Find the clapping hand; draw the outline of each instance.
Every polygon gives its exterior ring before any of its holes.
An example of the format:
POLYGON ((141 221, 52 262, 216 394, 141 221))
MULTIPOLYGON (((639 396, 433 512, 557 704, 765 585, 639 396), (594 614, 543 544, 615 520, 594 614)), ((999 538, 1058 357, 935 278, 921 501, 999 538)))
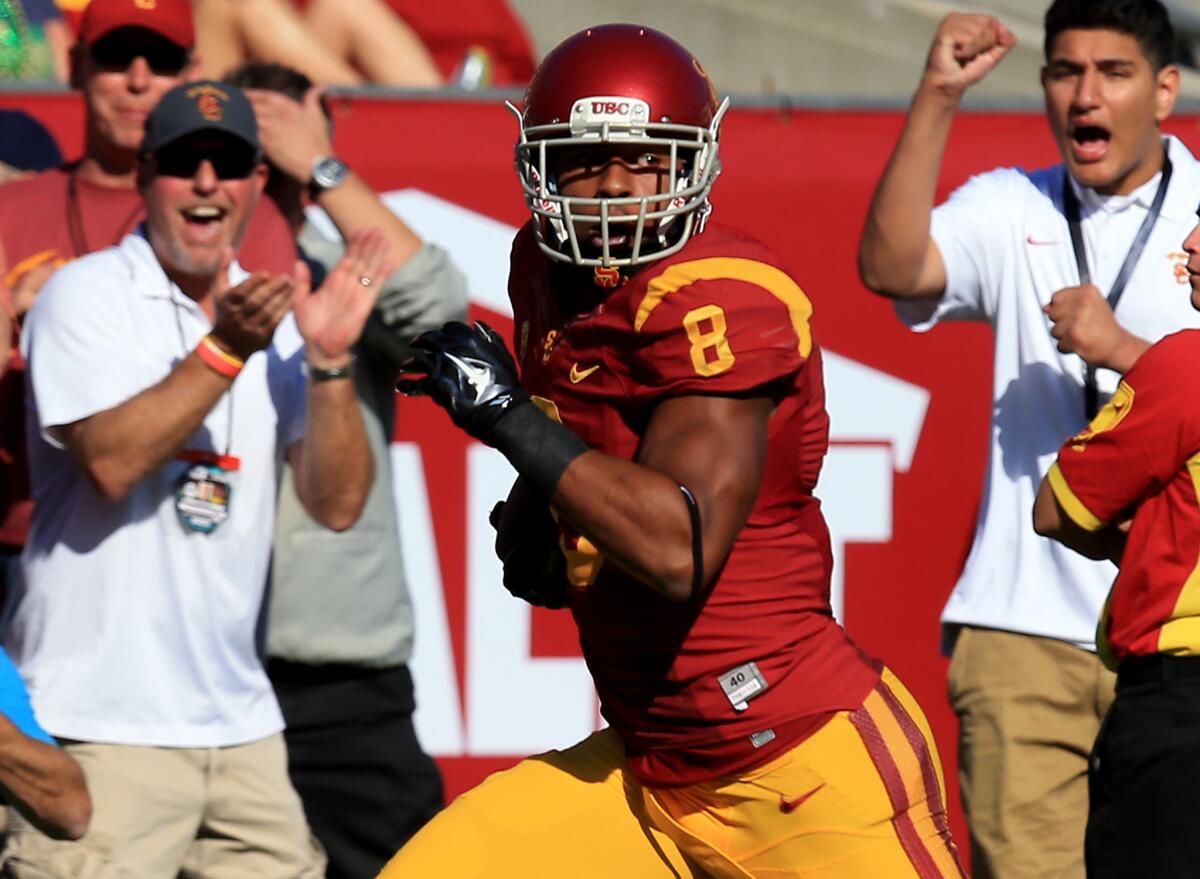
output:
POLYGON ((307 345, 309 362, 315 366, 330 368, 344 365, 348 361, 350 349, 358 340, 377 298, 381 283, 391 274, 392 267, 387 260, 388 243, 382 232, 371 228, 352 237, 342 258, 329 273, 320 288, 310 294, 310 278, 307 268, 301 263, 297 263, 292 301, 298 328, 307 345))
MULTIPOLYGON (((253 274, 232 288, 225 288, 214 295, 215 320, 210 338, 222 348, 243 361, 270 344, 276 328, 291 306, 295 279, 286 275, 274 275, 260 272, 253 274)), ((225 279, 234 258, 233 250, 227 247, 222 256, 216 277, 225 279)))

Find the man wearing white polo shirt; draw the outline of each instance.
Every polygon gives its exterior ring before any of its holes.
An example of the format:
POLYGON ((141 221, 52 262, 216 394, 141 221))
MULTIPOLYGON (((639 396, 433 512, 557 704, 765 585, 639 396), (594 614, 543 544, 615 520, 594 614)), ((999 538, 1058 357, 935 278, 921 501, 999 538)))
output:
POLYGON ((253 110, 235 87, 201 80, 168 91, 148 118, 138 179, 148 220, 117 246, 69 263, 51 278, 29 316, 23 337, 33 406, 29 425, 35 512, 25 556, 26 585, 5 643, 28 681, 38 716, 83 767, 95 803, 91 828, 79 843, 55 842, 22 824, 11 835, 7 868, 16 876, 247 877, 323 877, 324 858, 312 844, 298 799, 287 778, 281 715, 256 650, 256 628, 267 571, 279 474, 285 456, 294 470, 298 495, 312 516, 327 527, 345 529, 357 519, 372 479, 372 466, 354 391, 350 351, 373 304, 372 281, 386 276, 385 243, 374 231, 354 239, 321 288, 312 294, 303 265, 290 276, 248 275, 231 260, 266 178, 253 110))
POLYGON ((1084 877, 1083 836, 1087 810, 1087 758, 1103 715, 1113 700, 1113 678, 1094 656, 1095 627, 1116 568, 1086 559, 1034 533, 1030 516, 1036 490, 1063 440, 1080 431, 1151 341, 1198 321, 1180 287, 1189 283, 1181 243, 1195 223, 1200 167, 1181 142, 1160 132, 1178 93, 1179 69, 1170 63, 1174 39, 1167 12, 1158 0, 1056 0, 1046 14, 1044 88, 1048 120, 1065 162, 1037 172, 1003 168, 975 177, 934 210, 934 196, 941 158, 961 95, 1001 60, 1016 39, 990 16, 951 14, 941 23, 894 155, 876 191, 860 247, 862 279, 872 290, 895 299, 899 317, 920 333, 945 320, 984 320, 995 328, 993 406, 989 464, 973 547, 942 618, 951 653, 949 695, 960 720, 960 780, 971 833, 971 863, 975 877, 1084 877))

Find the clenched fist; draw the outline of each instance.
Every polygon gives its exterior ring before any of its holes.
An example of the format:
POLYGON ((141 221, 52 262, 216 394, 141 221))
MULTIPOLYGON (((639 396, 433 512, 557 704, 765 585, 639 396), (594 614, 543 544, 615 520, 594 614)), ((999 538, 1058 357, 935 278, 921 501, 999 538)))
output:
POLYGON ((1057 347, 1060 352, 1077 354, 1090 366, 1112 369, 1122 373, 1128 370, 1148 345, 1119 325, 1107 300, 1095 285, 1087 284, 1063 289, 1056 292, 1043 310, 1052 323, 1051 335, 1058 341, 1057 347))
POLYGON ((942 20, 931 46, 921 85, 958 98, 969 87, 980 80, 995 67, 1016 43, 1016 37, 995 17, 981 14, 951 13, 942 20))

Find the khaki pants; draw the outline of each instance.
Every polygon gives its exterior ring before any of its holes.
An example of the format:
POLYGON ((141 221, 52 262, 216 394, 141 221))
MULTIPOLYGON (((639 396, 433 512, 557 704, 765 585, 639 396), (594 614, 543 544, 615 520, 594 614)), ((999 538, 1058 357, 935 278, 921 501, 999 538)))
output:
POLYGON ((87 835, 78 842, 52 841, 14 813, 11 820, 4 875, 21 879, 176 879, 322 879, 326 859, 309 832, 298 797, 288 781, 285 748, 281 734, 251 744, 214 749, 178 749, 68 742, 64 747, 82 766, 93 801, 93 816, 87 835))
POLYGON ((960 721, 959 752, 960 788, 970 830, 972 875, 977 879, 1084 879, 1084 841, 1088 809, 1087 762, 1102 720, 1114 700, 1115 677, 1093 654, 1062 641, 988 629, 964 627, 959 634, 950 663, 948 688, 950 701, 960 721))

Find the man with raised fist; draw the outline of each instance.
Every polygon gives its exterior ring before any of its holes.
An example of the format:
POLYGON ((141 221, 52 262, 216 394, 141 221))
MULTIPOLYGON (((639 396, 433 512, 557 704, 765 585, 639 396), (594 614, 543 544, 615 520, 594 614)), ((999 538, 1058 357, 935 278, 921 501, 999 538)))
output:
POLYGON ((1199 324, 1185 297, 1168 294, 1187 279, 1180 245, 1194 224, 1200 169, 1186 146, 1159 128, 1174 109, 1180 73, 1172 61, 1174 38, 1167 12, 1159 0, 1056 0, 1046 12, 1042 80, 1048 120, 1064 162, 1033 173, 1007 167, 974 177, 935 209, 935 185, 954 116, 966 91, 994 69, 1016 42, 1008 28, 988 15, 950 14, 940 25, 893 157, 878 185, 860 245, 860 272, 869 289, 895 300, 899 318, 920 333, 947 319, 986 321, 995 331, 993 406, 989 465, 971 553, 943 614, 945 648, 952 653, 948 692, 960 722, 960 781, 971 834, 972 869, 976 877, 1083 877, 1083 835, 1087 809, 1087 758, 1102 718, 1113 698, 1113 678, 1095 656, 1095 628, 1115 569, 1111 563, 1086 559, 1035 534, 1030 518, 1035 492, 1063 439, 1079 432, 1148 345, 1170 331, 1199 324))

